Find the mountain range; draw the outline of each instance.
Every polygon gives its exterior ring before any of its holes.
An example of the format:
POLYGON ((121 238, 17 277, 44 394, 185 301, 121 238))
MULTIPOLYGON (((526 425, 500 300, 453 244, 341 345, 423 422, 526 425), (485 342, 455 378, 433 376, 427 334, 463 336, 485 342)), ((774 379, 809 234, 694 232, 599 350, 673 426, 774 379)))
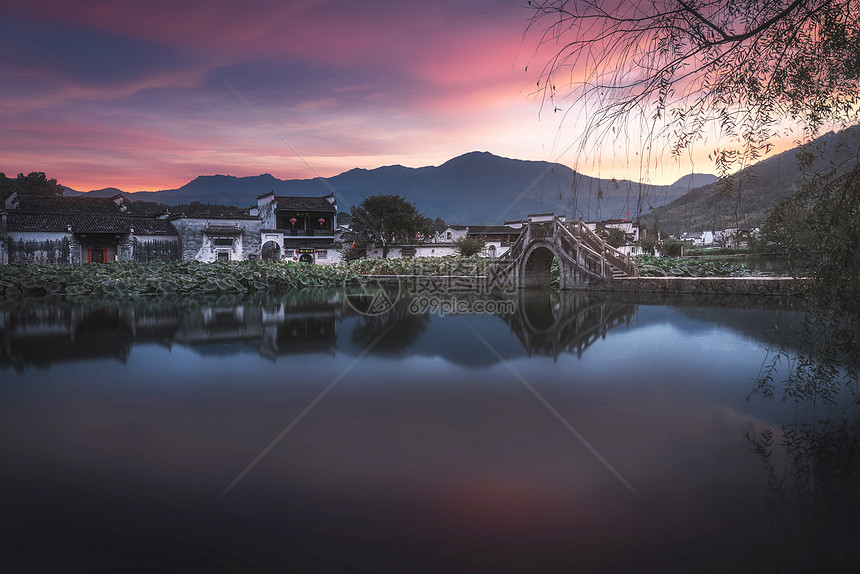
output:
MULTIPOLYGON (((624 180, 593 178, 556 163, 503 158, 487 152, 471 152, 454 158, 439 166, 413 168, 397 165, 368 169, 356 168, 329 178, 282 180, 268 174, 246 177, 223 175, 201 175, 178 189, 130 193, 114 188, 82 192, 88 195, 105 197, 123 193, 131 199, 172 205, 195 202, 251 207, 258 196, 273 191, 278 195, 321 196, 334 192, 342 212, 373 194, 399 194, 415 204, 424 215, 456 224, 496 224, 538 213, 553 213, 593 220, 624 217, 635 220, 638 214, 649 229, 655 225, 676 236, 686 231, 720 230, 733 227, 748 228, 759 226, 773 207, 788 197, 803 182, 798 159, 799 148, 794 148, 763 160, 723 181, 712 175, 692 173, 667 186, 645 184, 624 180)), ((813 170, 849 160, 855 161, 860 152, 860 125, 837 132, 829 132, 808 143, 805 151, 814 154, 813 170)), ((66 194, 82 194, 67 187, 66 194)))
MULTIPOLYGON (((341 210, 360 203, 364 197, 380 193, 400 195, 415 204, 419 211, 431 218, 440 217, 449 223, 472 224, 499 224, 506 220, 519 219, 531 214, 550 212, 590 220, 623 217, 634 218, 636 214, 678 199, 691 190, 716 181, 715 175, 690 174, 667 186, 643 184, 626 180, 602 179, 583 175, 562 164, 502 158, 487 152, 471 152, 452 159, 439 166, 413 168, 397 165, 368 169, 356 168, 329 178, 282 180, 268 174, 246 177, 223 175, 200 176, 177 189, 129 193, 113 188, 84 192, 88 195, 103 197, 124 193, 129 199, 156 202, 171 205, 194 202, 247 206, 255 204, 257 196, 273 191, 278 195, 321 196, 334 192, 341 210)), ((67 187, 67 194, 81 194, 67 187)))
MULTIPOLYGON (((726 181, 712 182, 692 190, 681 197, 643 213, 641 221, 651 229, 655 224, 664 231, 677 236, 687 231, 723 230, 729 228, 751 228, 760 226, 772 208, 789 197, 804 182, 798 155, 801 151, 798 146, 758 162, 734 175, 726 181)), ((802 152, 812 154, 811 171, 821 171, 833 166, 854 166, 860 153, 860 125, 837 132, 830 131, 809 142, 802 152)))

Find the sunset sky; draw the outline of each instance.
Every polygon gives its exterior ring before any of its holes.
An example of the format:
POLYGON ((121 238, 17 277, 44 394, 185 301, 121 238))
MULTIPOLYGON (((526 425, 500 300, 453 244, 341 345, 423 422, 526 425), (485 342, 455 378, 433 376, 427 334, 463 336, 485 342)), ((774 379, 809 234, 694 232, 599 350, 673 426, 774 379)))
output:
MULTIPOLYGON (((525 0, 342 1, 298 0, 283 1, 171 0, 131 1, 79 0, 0 0, 0 170, 8 176, 40 170, 75 189, 87 190, 113 186, 129 191, 177 188, 199 175, 223 174, 245 176, 269 173, 281 179, 332 176, 355 167, 371 168, 394 164, 416 167, 439 164, 471 150, 520 159, 558 161, 600 177, 637 177, 637 159, 583 158, 568 149, 578 136, 576 122, 544 108, 532 93, 542 61, 535 54, 537 37, 524 35, 530 15, 525 0)), ((714 172, 704 153, 692 164, 689 158, 651 176, 654 183, 668 183, 691 171, 714 172)))

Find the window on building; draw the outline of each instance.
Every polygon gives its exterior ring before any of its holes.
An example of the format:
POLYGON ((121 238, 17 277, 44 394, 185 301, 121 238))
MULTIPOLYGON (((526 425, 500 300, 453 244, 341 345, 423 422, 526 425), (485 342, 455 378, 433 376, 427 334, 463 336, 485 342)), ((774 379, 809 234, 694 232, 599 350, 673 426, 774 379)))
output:
POLYGON ((320 259, 326 259, 327 257, 327 250, 325 249, 321 249, 317 250, 317 258, 320 259))

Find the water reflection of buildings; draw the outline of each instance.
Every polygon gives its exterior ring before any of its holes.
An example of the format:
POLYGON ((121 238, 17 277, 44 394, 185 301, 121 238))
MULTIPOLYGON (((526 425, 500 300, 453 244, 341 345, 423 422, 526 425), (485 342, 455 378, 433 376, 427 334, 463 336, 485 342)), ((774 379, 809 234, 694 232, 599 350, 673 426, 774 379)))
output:
POLYGON ((207 354, 228 354, 234 351, 237 345, 256 348, 263 357, 274 360, 280 356, 308 353, 322 353, 333 354, 337 340, 337 324, 343 316, 343 301, 338 297, 319 298, 296 306, 281 302, 262 306, 250 305, 203 308, 183 315, 180 327, 174 338, 174 342, 188 347, 200 349, 206 348, 207 354))
POLYGON ((64 362, 102 358, 114 358, 124 363, 134 342, 169 340, 177 322, 177 318, 159 317, 155 318, 145 313, 137 313, 133 310, 109 306, 22 308, 0 312, 0 365, 22 370, 28 366, 45 367, 54 362, 64 362))
MULTIPOLYGON (((346 316, 357 315, 340 293, 308 295, 298 300, 285 300, 259 304, 218 304, 189 307, 163 305, 119 306, 106 305, 73 307, 67 306, 21 308, 0 311, 0 366, 22 370, 29 366, 44 367, 56 362, 96 359, 114 359, 125 362, 134 344, 153 343, 168 347, 177 344, 208 356, 225 356, 237 353, 255 353, 274 362, 280 357, 317 353, 334 355, 337 348, 340 324, 346 316)), ((619 302, 578 292, 521 291, 515 294, 517 314, 500 316, 509 326, 529 355, 558 356, 563 353, 579 354, 613 328, 631 321, 636 304, 619 302)), ((392 340, 378 344, 375 352, 423 352, 413 347, 418 334, 428 332, 423 345, 432 344, 436 337, 451 338, 443 323, 438 330, 429 316, 420 317, 407 313, 393 312, 382 318, 365 317, 354 325, 347 346, 365 346, 385 324, 392 340)))
POLYGON ((280 302, 272 305, 205 306, 193 309, 183 309, 174 307, 62 306, 7 309, 0 312, 0 367, 10 366, 20 371, 28 367, 46 367, 56 362, 98 359, 115 359, 124 363, 134 344, 153 343, 168 347, 178 344, 208 355, 229 355, 239 350, 255 349, 264 357, 275 361, 279 356, 306 353, 334 353, 337 340, 337 324, 344 315, 344 302, 340 296, 318 298, 298 305, 280 302))
POLYGON ((250 344, 261 339, 263 330, 261 312, 260 307, 233 306, 221 307, 205 307, 182 314, 180 324, 174 337, 173 341, 181 345, 189 347, 198 347, 202 345, 223 345, 233 343, 245 343, 250 344))
POLYGON ((580 356, 586 348, 605 336, 608 331, 623 324, 629 325, 636 311, 636 305, 629 302, 615 301, 584 292, 570 291, 551 292, 547 290, 520 290, 514 295, 518 310, 516 314, 502 316, 519 339, 529 355, 544 355, 556 358, 563 353, 574 353, 580 356))
POLYGON ((260 343, 260 356, 276 360, 278 356, 311 353, 319 353, 334 354, 337 340, 337 325, 344 315, 344 302, 339 297, 312 302, 301 306, 281 305, 263 310, 264 318, 263 322, 264 330, 260 343))

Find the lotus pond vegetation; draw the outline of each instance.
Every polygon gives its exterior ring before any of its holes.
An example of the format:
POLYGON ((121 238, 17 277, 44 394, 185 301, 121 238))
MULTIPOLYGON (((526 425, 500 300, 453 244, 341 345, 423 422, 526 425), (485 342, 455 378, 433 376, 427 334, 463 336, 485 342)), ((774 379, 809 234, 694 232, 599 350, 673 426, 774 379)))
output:
POLYGON ((491 260, 456 257, 438 258, 386 259, 367 259, 327 266, 289 262, 241 261, 208 263, 196 262, 170 262, 89 264, 81 266, 61 265, 34 265, 16 264, 0 267, 0 296, 7 301, 24 297, 69 296, 107 297, 121 299, 166 295, 195 295, 279 293, 299 288, 356 285, 366 282, 366 275, 484 275, 491 260))

